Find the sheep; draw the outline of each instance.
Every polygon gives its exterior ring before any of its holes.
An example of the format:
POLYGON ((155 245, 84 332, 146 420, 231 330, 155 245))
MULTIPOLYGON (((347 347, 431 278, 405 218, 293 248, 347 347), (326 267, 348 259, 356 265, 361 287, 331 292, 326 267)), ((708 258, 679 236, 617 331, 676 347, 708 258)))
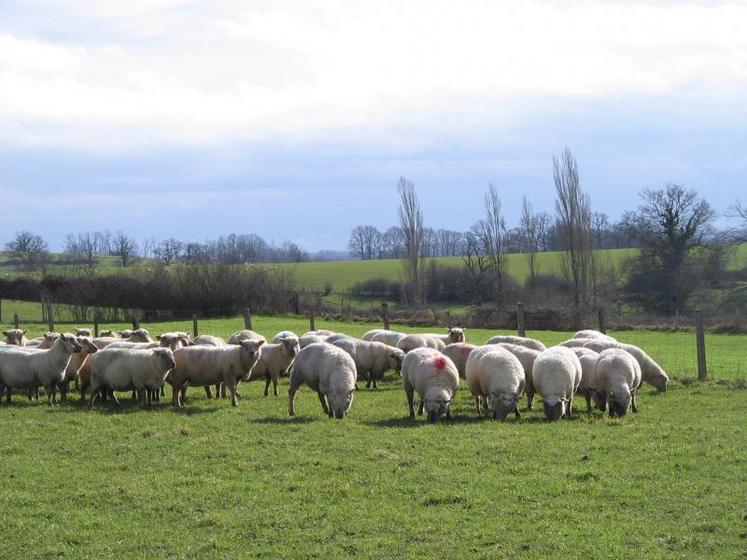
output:
POLYGON ((259 359, 251 372, 250 380, 264 378, 266 382, 264 396, 268 398, 269 386, 272 381, 274 396, 278 396, 277 384, 279 376, 285 375, 293 362, 300 349, 298 338, 294 337, 287 337, 278 343, 271 343, 263 345, 259 359))
POLYGON ((466 371, 465 369, 467 360, 470 354, 478 346, 468 343, 460 342, 446 345, 444 349, 441 352, 445 355, 450 358, 457 368, 460 378, 466 379, 466 371))
POLYGON ((326 338, 325 342, 332 344, 340 340, 356 340, 352 336, 342 333, 336 333, 327 337, 326 338))
POLYGON ((588 343, 593 343, 606 342, 601 339, 597 338, 572 338, 558 343, 558 346, 561 346, 573 349, 576 348, 580 348, 584 347, 588 343))
POLYGON ((588 341, 581 347, 589 349, 598 353, 606 349, 611 348, 619 348, 621 344, 615 341, 610 341, 602 339, 580 339, 588 341))
POLYGON ((39 385, 43 385, 47 394, 49 407, 58 405, 56 396, 57 386, 64 380, 65 370, 70 360, 72 354, 82 350, 82 346, 72 334, 65 333, 58 338, 50 349, 45 350, 31 349, 14 349, 9 346, 0 350, 0 396, 5 388, 7 396, 7 402, 10 403, 11 389, 18 389, 36 390, 39 385))
POLYGON ((99 350, 92 342, 91 337, 79 336, 76 338, 82 347, 81 351, 72 354, 65 371, 64 378, 60 385, 61 400, 66 402, 70 382, 74 380, 77 382, 79 378, 79 372, 83 367, 85 363, 90 361, 92 355, 99 350))
POLYGON ((123 330, 119 333, 119 337, 123 339, 127 339, 130 338, 135 331, 131 329, 126 329, 124 330, 123 330))
POLYGON ((525 374, 525 391, 527 398, 527 410, 533 410, 533 400, 536 393, 532 375, 532 370, 534 362, 541 352, 537 350, 523 346, 507 343, 500 343, 497 345, 512 353, 521 363, 525 374))
POLYGON ((10 345, 21 346, 26 346, 28 341, 25 336, 26 331, 22 329, 11 329, 5 331, 4 330, 2 334, 6 337, 6 344, 10 345))
POLYGON ((288 411, 290 416, 295 416, 295 394, 303 383, 307 384, 312 390, 316 391, 323 410, 331 418, 342 419, 351 408, 355 389, 356 373, 355 363, 352 357, 342 349, 326 343, 314 343, 301 350, 297 356, 292 369, 288 394, 288 411))
POLYGON ((572 339, 593 339, 608 340, 615 341, 614 338, 599 331, 591 329, 584 330, 578 331, 572 336, 572 339))
POLYGON ((414 418, 415 414, 413 404, 414 394, 416 390, 420 399, 418 413, 420 416, 425 408, 430 423, 434 423, 443 415, 450 420, 450 404, 456 394, 459 384, 459 376, 455 364, 445 355, 433 348, 422 347, 414 349, 405 356, 402 366, 403 387, 407 398, 410 418, 414 418))
POLYGON ((328 342, 344 350, 353 358, 358 375, 365 377, 366 381, 366 388, 377 388, 377 378, 390 369, 399 372, 405 355, 403 351, 380 342, 358 340, 350 337, 342 338, 331 343, 331 336, 328 342))
POLYGON ((602 340, 593 340, 585 344, 584 347, 598 352, 611 348, 620 348, 626 350, 637 360, 641 369, 643 381, 654 386, 659 392, 666 392, 668 384, 669 378, 664 369, 660 366, 643 350, 639 347, 631 344, 602 340))
POLYGON ((405 336, 405 333, 382 329, 375 329, 367 332, 362 336, 362 340, 381 342, 393 347, 397 347, 397 344, 400 339, 405 336))
POLYGON ((47 349, 51 348, 54 343, 59 337, 61 333, 53 332, 48 332, 50 331, 44 333, 40 342, 35 348, 42 349, 47 349))
POLYGON ((599 405, 602 410, 608 408, 610 417, 616 416, 621 417, 625 416, 631 404, 634 414, 638 412, 636 393, 641 381, 642 374, 640 365, 636 359, 625 350, 613 348, 602 351, 596 363, 595 371, 596 385, 596 394, 599 405))
POLYGON ((397 347, 407 353, 417 348, 432 348, 440 351, 444 349, 446 345, 443 341, 426 335, 416 334, 408 334, 399 339, 397 343, 397 347))
POLYGON ((167 344, 161 346, 172 346, 175 344, 182 346, 188 346, 192 344, 192 342, 188 333, 181 331, 175 331, 173 332, 168 332, 160 334, 156 338, 157 341, 161 341, 163 339, 167 339, 167 344))
POLYGON ((490 338, 485 344, 494 344, 507 343, 522 346, 543 352, 547 347, 540 341, 532 338, 506 335, 499 335, 490 338))
POLYGON ((176 366, 171 372, 167 379, 172 386, 173 395, 172 399, 174 406, 182 408, 187 385, 202 386, 224 382, 231 392, 231 402, 233 406, 238 406, 238 400, 236 388, 239 381, 248 378, 252 369, 258 360, 264 340, 242 340, 236 345, 228 345, 224 347, 200 346, 191 346, 179 348, 174 354, 176 366))
POLYGON ((103 337, 122 338, 122 334, 120 331, 116 330, 104 330, 99 332, 99 337, 103 337))
POLYGON ((143 343, 148 342, 152 342, 154 341, 150 334, 148 330, 143 328, 139 328, 133 331, 130 331, 130 335, 126 338, 124 338, 124 332, 128 331, 123 331, 123 339, 129 342, 139 342, 143 343))
POLYGON ((555 421, 563 417, 572 418, 572 410, 573 398, 582 376, 582 366, 576 354, 571 350, 565 347, 555 346, 544 351, 535 359, 532 371, 533 380, 536 392, 540 394, 543 400, 544 413, 547 421, 555 421))
POLYGON ((146 349, 137 349, 113 348, 109 347, 94 354, 91 360, 91 386, 92 392, 88 408, 92 408, 99 391, 108 391, 117 405, 119 403, 113 391, 136 390, 141 406, 145 404, 151 406, 151 395, 158 392, 162 386, 167 375, 176 365, 174 354, 170 349, 161 347, 146 349))
POLYGON ((310 334, 304 334, 299 339, 300 348, 302 349, 311 344, 317 343, 321 343, 326 342, 327 337, 318 335, 310 334))
POLYGON ((76 336, 81 337, 89 337, 89 338, 93 336, 91 329, 85 328, 76 328, 78 327, 74 328, 76 336))
POLYGON ((338 333, 333 331, 324 329, 319 329, 317 330, 311 331, 307 331, 303 336, 309 335, 313 335, 327 337, 331 336, 338 333))
POLYGON ((161 347, 169 348, 173 351, 180 347, 188 346, 188 344, 183 337, 172 334, 165 334, 159 336, 157 341, 145 342, 133 342, 122 340, 116 340, 107 344, 106 343, 106 348, 115 348, 136 350, 151 349, 161 347))
POLYGON ((518 408, 518 400, 524 391, 525 383, 525 375, 523 367, 517 357, 504 348, 496 345, 489 345, 481 347, 470 353, 466 366, 466 378, 468 386, 475 400, 478 415, 481 415, 481 400, 485 400, 487 406, 492 410, 493 416, 496 420, 504 421, 510 412, 514 412, 516 418, 522 418, 518 408))
POLYGON ((424 333, 423 336, 427 336, 439 340, 444 343, 444 345, 461 342, 465 342, 466 340, 465 332, 466 328, 453 327, 448 329, 446 334, 424 333))
POLYGON ((228 340, 228 344, 234 345, 239 344, 240 341, 245 340, 250 340, 257 341, 261 340, 266 343, 265 337, 260 334, 256 332, 251 330, 246 329, 237 332, 232 335, 228 340))
POLYGON ((272 343, 276 344, 280 342, 285 338, 292 337, 299 338, 294 332, 286 330, 278 332, 274 337, 273 336, 272 343))
POLYGON ((215 336, 209 335, 201 335, 193 339, 192 343, 193 345, 216 346, 226 346, 226 342, 223 338, 215 336))
POLYGON ((578 357, 582 367, 582 376, 581 381, 577 389, 577 393, 583 394, 585 398, 588 412, 592 413, 592 406, 591 401, 596 389, 596 377, 595 370, 596 362, 600 354, 588 348, 580 347, 575 347, 571 349, 578 357))

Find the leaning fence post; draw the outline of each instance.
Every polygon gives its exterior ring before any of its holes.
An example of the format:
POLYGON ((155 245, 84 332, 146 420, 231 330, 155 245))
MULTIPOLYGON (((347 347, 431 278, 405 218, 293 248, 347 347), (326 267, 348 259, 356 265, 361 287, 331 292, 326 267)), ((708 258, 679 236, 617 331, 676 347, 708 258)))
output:
POLYGON ((696 335, 698 370, 698 379, 704 382, 707 378, 707 366, 706 359, 705 336, 704 317, 702 309, 697 311, 696 335))
POLYGON ((598 309, 598 323, 599 331, 605 334, 607 333, 606 318, 605 308, 601 305, 598 309))
POLYGON ((517 330, 518 336, 525 337, 524 313, 523 307, 523 303, 519 302, 517 304, 517 330))
POLYGON ((198 327, 197 314, 193 313, 192 315, 193 329, 193 337, 195 338, 199 336, 198 333, 198 327))
POLYGON ((386 330, 390 330, 389 317, 389 308, 388 303, 382 301, 381 306, 383 319, 384 329, 386 330))
POLYGON ((14 318, 13 320, 14 324, 14 328, 17 329, 19 328, 19 317, 17 313, 14 313, 14 318))
POLYGON ((244 328, 248 330, 253 330, 252 327, 252 321, 251 312, 250 308, 244 308, 242 311, 244 322, 244 328))
POLYGON ((99 334, 99 324, 100 318, 99 311, 97 308, 94 312, 94 336, 98 338, 99 334))
POLYGON ((54 320, 53 309, 51 304, 48 300, 46 303, 47 312, 47 316, 49 331, 54 333, 55 329, 55 325, 54 320))

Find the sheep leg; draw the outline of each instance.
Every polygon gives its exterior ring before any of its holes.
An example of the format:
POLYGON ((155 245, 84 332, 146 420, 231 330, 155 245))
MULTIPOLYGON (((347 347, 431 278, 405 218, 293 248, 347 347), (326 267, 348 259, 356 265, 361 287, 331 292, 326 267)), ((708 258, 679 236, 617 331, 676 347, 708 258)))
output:
POLYGON ((518 402, 515 406, 514 412, 515 416, 516 419, 520 419, 522 416, 520 412, 518 406, 518 402))
POLYGON ((187 386, 185 383, 180 389, 179 402, 179 406, 183 408, 186 398, 187 386))
MULTIPOLYGON (((11 403, 11 392, 12 390, 10 386, 8 386, 5 388, 6 396, 6 404, 10 405, 11 403)), ((1 398, 1 393, 0 396, 1 398)))
POLYGON ((376 375, 373 373, 370 374, 371 378, 373 387, 375 389, 379 388, 377 386, 377 382, 376 375))
POLYGON ((330 414, 330 410, 327 404, 326 398, 324 394, 320 391, 317 391, 318 397, 324 413, 326 414, 330 414))
POLYGON ((60 384, 60 401, 62 402, 66 402, 67 398, 67 394, 69 387, 69 381, 66 381, 60 384))
POLYGON ((238 402, 237 387, 236 381, 232 380, 223 384, 223 388, 227 385, 230 391, 231 395, 231 402, 232 406, 238 406, 238 402))
POLYGON ((92 409, 95 401, 98 395, 98 390, 96 389, 92 389, 91 395, 89 403, 89 409, 92 409))
POLYGON ((54 383, 51 384, 44 387, 47 394, 48 400, 48 406, 57 406, 56 399, 56 388, 54 383))
POLYGON ((632 395, 632 411, 635 413, 639 412, 638 411, 637 401, 637 397, 636 392, 633 392, 632 395))
POLYGON ((424 407, 424 402, 422 399, 419 401, 418 410, 418 415, 421 416, 423 415, 424 407))
POLYGON ((112 399, 117 406, 121 405, 113 390, 108 390, 109 393, 112 399))
POLYGON ((592 412, 591 395, 592 397, 591 389, 586 389, 585 392, 585 398, 587 405, 587 412, 591 414, 592 412))
POLYGON ((176 407, 179 407, 179 402, 180 388, 175 385, 176 384, 172 385, 172 405, 176 407))
POLYGON ((134 401, 139 400, 139 398, 138 391, 135 389, 133 389, 131 395, 131 400, 134 401))
POLYGON ((298 387, 291 384, 288 392, 289 402, 288 408, 289 416, 294 416, 295 414, 294 402, 295 394, 298 388, 298 387))
MULTIPOLYGON (((268 398, 269 391, 269 387, 272 381, 270 376, 268 372, 265 376, 265 380, 266 382, 264 392, 264 396, 268 398)), ((277 395, 277 391, 275 394, 277 395)))
MULTIPOLYGON (((333 418, 333 411, 328 402, 328 416, 329 418, 333 418)), ((325 398, 326 400, 326 395, 325 398)))
POLYGON ((79 380, 76 376, 75 380, 74 389, 77 390, 79 389, 79 380))
POLYGON ((480 396, 476 396, 475 399, 476 408, 478 415, 478 416, 482 416, 481 399, 481 397, 480 396))
MULTIPOLYGON (((159 392, 161 397, 162 396, 165 397, 165 391, 163 386, 162 385, 159 392)), ((155 400, 159 400, 158 398, 155 400)))
POLYGON ((205 385, 204 387, 206 395, 206 396, 208 399, 212 399, 213 397, 212 391, 210 386, 209 385, 205 385))
POLYGON ((566 418, 569 419, 573 419, 573 409, 572 411, 573 405, 573 398, 572 396, 569 400, 566 414, 566 418))
POLYGON ((366 389, 367 389, 371 388, 372 376, 368 371, 366 374, 366 389))
POLYGON ((414 403, 414 389, 406 385, 405 390, 407 398, 408 403, 409 415, 410 418, 415 418, 414 403))
POLYGON ((81 383, 80 386, 80 400, 85 400, 85 395, 87 387, 87 384, 85 383, 81 383))

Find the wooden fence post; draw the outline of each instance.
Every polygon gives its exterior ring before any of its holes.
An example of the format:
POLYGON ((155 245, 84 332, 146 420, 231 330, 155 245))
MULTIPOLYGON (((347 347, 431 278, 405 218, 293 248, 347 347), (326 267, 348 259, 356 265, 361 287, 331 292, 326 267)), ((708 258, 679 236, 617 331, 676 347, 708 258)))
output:
POLYGON ((55 326, 53 310, 52 305, 48 300, 46 303, 48 327, 50 332, 55 332, 55 326))
POLYGON ((598 323, 599 331, 605 334, 607 333, 606 318, 605 308, 602 306, 598 308, 598 323))
POLYGON ((309 321, 310 331, 315 331, 315 320, 314 313, 312 310, 309 314, 309 321))
POLYGON ((192 315, 193 329, 193 337, 195 338, 199 336, 198 331, 198 327, 197 314, 193 313, 192 315))
POLYGON ((94 312, 94 336, 98 338, 99 336, 99 326, 100 316, 99 311, 97 308, 94 312))
POLYGON ((385 330, 390 330, 389 315, 389 308, 388 303, 382 301, 381 305, 383 321, 385 330))
POLYGON ((251 312, 250 308, 244 308, 242 311, 243 316, 244 320, 244 325, 245 329, 249 330, 253 330, 252 327, 252 321, 251 312))
POLYGON ((0 299, 0 325, 2 322, 2 299, 0 299))
POLYGON ((523 303, 519 302, 517 304, 517 330, 518 336, 524 337, 526 336, 525 331, 524 316, 523 303))
POLYGON ((17 313, 14 313, 14 318, 13 320, 14 324, 14 328, 17 329, 19 328, 19 317, 17 313))
POLYGON ((131 314, 131 321, 133 329, 136 330, 140 328, 140 319, 139 315, 136 311, 132 311, 131 314))
POLYGON ((698 369, 698 379, 704 382, 707 378, 706 350, 705 345, 705 331, 703 311, 698 309, 697 313, 696 334, 698 369))
POLYGON ((451 314, 451 312, 447 310, 446 313, 445 311, 447 325, 446 325, 448 329, 451 329, 452 325, 451 314))

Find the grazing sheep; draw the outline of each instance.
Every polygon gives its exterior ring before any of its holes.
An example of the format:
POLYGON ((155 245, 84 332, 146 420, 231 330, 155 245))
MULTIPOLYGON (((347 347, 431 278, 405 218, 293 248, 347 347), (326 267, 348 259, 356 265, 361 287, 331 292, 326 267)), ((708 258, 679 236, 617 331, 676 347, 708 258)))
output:
POLYGON ((265 378, 266 383, 264 391, 264 397, 268 396, 270 382, 272 382, 274 396, 278 396, 277 383, 280 376, 285 375, 293 362, 300 349, 298 338, 294 337, 285 337, 281 342, 277 343, 264 344, 261 351, 260 357, 256 364, 251 371, 250 380, 265 378))
POLYGON ((232 335, 228 340, 228 344, 234 345, 239 344, 240 341, 245 340, 261 341, 266 342, 265 337, 258 333, 252 330, 245 329, 237 332, 232 335))
POLYGON ((592 412, 592 406, 591 401, 596 389, 596 377, 595 370, 596 364, 599 354, 592 350, 582 347, 575 347, 571 349, 578 357, 582 367, 582 377, 576 392, 583 394, 585 398, 588 412, 592 412))
POLYGON ((58 386, 64 379, 65 371, 72 354, 81 351, 82 347, 74 336, 66 333, 60 336, 49 350, 14 348, 7 346, 0 350, 0 396, 4 388, 9 404, 12 389, 22 389, 35 391, 40 384, 44 387, 48 397, 49 406, 57 405, 56 391, 58 386))
POLYGON ((471 352, 466 365, 466 378, 468 386, 475 400, 478 416, 482 413, 481 402, 484 398, 487 406, 492 410, 494 419, 503 421, 510 412, 514 412, 517 419, 521 417, 518 407, 518 400, 524 391, 525 383, 525 375, 523 367, 517 357, 503 347, 496 345, 485 345, 471 352))
POLYGON ((606 340, 602 339, 579 339, 582 340, 586 340, 582 347, 589 349, 598 353, 606 349, 611 348, 620 348, 620 343, 613 341, 606 340))
POLYGON ((523 346, 507 343, 500 343, 497 345, 512 353, 521 363, 525 374, 525 392, 527 396, 527 410, 533 410, 533 401, 535 393, 535 387, 533 382, 532 371, 534 362, 541 352, 537 350, 523 346))
POLYGON ((557 345, 573 349, 574 348, 579 348, 584 347, 587 343, 598 342, 603 342, 602 339, 594 338, 572 338, 559 343, 557 345))
POLYGON ((397 343, 397 347, 407 353, 417 348, 432 348, 440 351, 444 349, 446 345, 441 340, 426 335, 416 334, 408 334, 399 339, 397 343))
POLYGON ((325 342, 332 344, 340 340, 355 340, 355 338, 349 335, 342 333, 336 333, 327 337, 326 338, 325 342))
POLYGON ((223 338, 215 336, 209 335, 201 335, 193 339, 192 343, 193 345, 214 346, 219 347, 226 346, 226 342, 223 338))
POLYGON ((461 342, 465 342, 466 340, 465 332, 466 328, 453 327, 448 329, 446 334, 424 333, 423 336, 427 336, 439 340, 444 343, 444 345, 461 342))
POLYGON ((355 363, 350 355, 340 348, 326 343, 316 343, 308 346, 300 351, 294 363, 290 377, 289 400, 288 409, 290 417, 295 415, 295 408, 294 404, 295 394, 302 384, 307 384, 312 390, 316 391, 323 410, 331 418, 342 419, 347 413, 352 405, 355 388, 356 374, 355 363))
POLYGON ((92 408, 99 391, 109 392, 116 404, 120 404, 113 392, 135 390, 141 405, 146 404, 151 406, 151 395, 157 393, 163 385, 166 376, 176 365, 173 352, 167 348, 136 349, 114 348, 109 347, 94 354, 91 360, 91 386, 92 392, 88 407, 92 408))
POLYGON ((572 339, 591 339, 608 340, 615 341, 614 338, 599 331, 591 329, 577 331, 572 337, 572 339))
POLYGON ((572 410, 573 398, 582 376, 582 366, 576 354, 571 350, 564 347, 556 346, 543 351, 535 360, 532 372, 533 380, 536 392, 542 397, 545 417, 549 421, 555 421, 563 417, 572 418, 572 410))
POLYGON ((638 411, 636 399, 636 393, 641 381, 641 369, 637 360, 630 354, 622 349, 613 348, 602 351, 597 360, 595 370, 597 400, 600 408, 604 410, 608 408, 610 417, 618 416, 622 417, 626 415, 628 409, 631 405, 634 413, 638 411))
POLYGON ((430 423, 436 422, 443 414, 450 420, 450 404, 456 394, 459 384, 459 375, 456 367, 450 358, 433 348, 422 347, 413 349, 405 356, 402 366, 403 387, 407 397, 410 419, 415 417, 413 402, 414 398, 414 391, 418 393, 420 400, 417 414, 421 415, 425 409, 430 423))
POLYGON ((546 346, 540 341, 532 338, 506 335, 499 335, 490 338, 485 344, 496 344, 505 343, 517 345, 540 351, 546 350, 546 346))
POLYGON ((297 338, 299 338, 294 332, 286 330, 278 332, 274 337, 273 336, 272 343, 277 343, 281 342, 284 338, 292 337, 297 338))
POLYGON ((337 334, 336 332, 330 330, 322 329, 317 329, 319 330, 312 331, 308 331, 302 336, 310 335, 314 335, 318 336, 327 337, 337 334))
POLYGON ((638 362, 641 369, 643 381, 654 386, 659 392, 665 392, 667 389, 669 378, 664 369, 660 366, 643 350, 639 347, 631 344, 621 343, 614 341, 598 340, 592 340, 583 346, 597 352, 612 348, 620 348, 629 352, 638 362))
POLYGON ((377 388, 377 379, 390 369, 399 372, 405 354, 402 350, 392 347, 380 342, 359 340, 349 337, 338 339, 332 343, 332 336, 326 341, 342 349, 352 357, 356 366, 357 374, 366 379, 366 388, 377 388))
POLYGON ((6 344, 10 345, 21 346, 26 346, 27 342, 28 342, 25 336, 25 331, 21 329, 11 329, 9 330, 3 331, 3 334, 6 338, 6 344))
POLYGON ((380 342, 396 348, 397 344, 400 339, 405 336, 405 333, 382 329, 376 329, 369 331, 363 335, 362 340, 380 342))
POLYGON ((82 347, 81 351, 72 354, 64 373, 64 378, 60 385, 61 400, 66 402, 70 383, 72 381, 78 381, 79 377, 79 372, 86 362, 90 360, 93 354, 97 352, 98 348, 93 344, 90 337, 78 336, 77 339, 82 347))
POLYGON ((76 336, 81 337, 89 337, 89 338, 93 336, 91 329, 87 328, 77 328, 76 326, 75 331, 76 336))
POLYGON ((99 332, 99 337, 103 337, 122 338, 122 332, 121 332, 117 330, 104 330, 99 332))
POLYGON ((171 383, 173 391, 173 404, 177 407, 182 407, 187 385, 202 386, 223 383, 227 386, 231 393, 231 401, 233 406, 238 406, 237 384, 250 375, 251 370, 259 359, 263 340, 242 340, 236 345, 228 345, 224 347, 200 346, 191 346, 179 348, 174 354, 176 365, 166 380, 171 383))
POLYGON ((302 349, 312 344, 326 342, 327 336, 323 336, 311 334, 304 334, 299 339, 300 348, 302 349))
POLYGON ((478 346, 468 343, 460 342, 446 345, 442 352, 445 355, 450 358, 457 368, 460 378, 466 379, 466 363, 470 353, 478 346))

